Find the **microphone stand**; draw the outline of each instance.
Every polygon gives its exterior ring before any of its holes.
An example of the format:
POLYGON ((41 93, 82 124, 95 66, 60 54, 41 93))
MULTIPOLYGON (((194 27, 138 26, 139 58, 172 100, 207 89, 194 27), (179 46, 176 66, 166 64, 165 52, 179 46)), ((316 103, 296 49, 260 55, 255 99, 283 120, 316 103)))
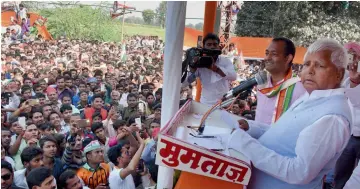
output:
POLYGON ((241 92, 238 96, 227 99, 225 97, 220 100, 211 108, 205 113, 201 120, 200 124, 198 128, 198 135, 202 135, 204 131, 205 126, 205 122, 209 115, 213 112, 218 109, 220 109, 229 105, 238 98, 240 97, 240 99, 246 99, 249 93, 252 93, 251 88, 248 89, 248 90, 241 92))

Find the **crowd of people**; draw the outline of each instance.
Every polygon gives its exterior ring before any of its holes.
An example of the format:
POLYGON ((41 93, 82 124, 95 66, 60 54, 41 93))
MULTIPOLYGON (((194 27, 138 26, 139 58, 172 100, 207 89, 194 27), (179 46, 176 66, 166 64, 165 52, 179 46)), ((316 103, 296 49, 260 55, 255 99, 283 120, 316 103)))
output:
MULTIPOLYGON (((154 36, 127 36, 123 43, 91 41, 61 38, 48 42, 33 36, 32 40, 26 40, 22 37, 13 38, 14 30, 10 26, 2 36, 1 59, 2 63, 1 86, 1 148, 2 188, 22 189, 45 188, 75 189, 88 188, 94 189, 117 188, 125 189, 140 188, 152 188, 156 187, 158 167, 155 163, 157 138, 161 123, 162 102, 163 64, 164 41, 154 36)), ((213 105, 225 92, 252 77, 258 72, 265 69, 271 72, 273 79, 279 71, 261 61, 247 61, 243 67, 237 69, 231 61, 222 56, 211 68, 191 69, 189 77, 181 87, 181 104, 190 99, 194 99, 196 93, 194 79, 199 76, 203 84, 202 103, 213 105), (216 73, 216 89, 211 84, 212 80, 210 74, 216 73)), ((245 117, 249 120, 260 119, 274 123, 280 116, 272 118, 273 111, 257 108, 258 96, 265 95, 254 89, 253 93, 244 100, 236 100, 227 110, 234 114, 245 117)), ((203 44, 205 48, 217 48, 220 39, 212 34, 205 37, 203 44)), ((284 59, 292 66, 292 72, 297 76, 302 67, 284 59)), ((298 98, 296 94, 306 90, 295 86, 294 101, 298 98)), ((279 38, 272 43, 289 42, 287 39, 279 38)), ((261 105, 272 103, 276 100, 267 102, 261 101, 261 105)), ((27 30, 25 26, 21 33, 28 35, 27 30)), ((289 51, 286 56, 295 54, 289 51)), ((270 55, 266 54, 268 63, 270 55)))
MULTIPOLYGON (((43 166, 51 170, 58 186, 65 188, 73 187, 65 183, 69 180, 74 179, 72 172, 80 178, 82 185, 91 188, 106 188, 108 183, 111 189, 121 181, 104 179, 118 176, 121 169, 128 170, 126 175, 122 170, 121 178, 125 181, 124 188, 155 186, 157 174, 157 165, 155 165, 156 137, 159 131, 161 114, 163 57, 164 42, 157 37, 149 36, 128 36, 124 44, 79 40, 70 40, 63 38, 51 41, 46 41, 36 38, 32 41, 26 42, 16 38, 11 44, 3 43, 1 51, 2 57, 2 89, 1 128, 2 136, 3 164, 10 163, 13 172, 12 185, 22 188, 31 188, 26 180, 31 171, 43 166), (92 174, 95 170, 100 170, 99 174, 92 174), (137 170, 140 165, 142 171, 137 170)), ((239 101, 233 105, 231 111, 239 115, 247 115, 251 120, 255 117, 256 100, 254 96, 246 101, 239 101)), ((181 88, 181 102, 195 98, 195 82, 181 88)), ((6 40, 6 32, 1 40, 6 40)))
POLYGON ((14 173, 13 177, 13 184, 22 188, 31 188, 30 181, 25 179, 32 170, 46 171, 42 169, 35 169, 43 166, 50 169, 58 185, 64 188, 72 188, 66 183, 75 176, 67 170, 73 170, 82 181, 84 186, 91 188, 106 188, 109 184, 112 189, 121 181, 112 180, 108 181, 108 177, 116 177, 122 168, 120 176, 125 181, 124 188, 128 188, 132 186, 152 186, 156 181, 157 167, 154 162, 156 136, 159 131, 161 113, 163 41, 156 37, 133 36, 127 38, 125 44, 105 43, 95 41, 73 40, 62 39, 51 41, 45 41, 37 40, 25 43, 14 43, 2 46, 2 110, 1 127, 2 137, 3 163, 9 162, 14 173), (93 170, 100 170, 98 174, 92 175, 93 170), (128 177, 132 173, 134 178, 128 177))

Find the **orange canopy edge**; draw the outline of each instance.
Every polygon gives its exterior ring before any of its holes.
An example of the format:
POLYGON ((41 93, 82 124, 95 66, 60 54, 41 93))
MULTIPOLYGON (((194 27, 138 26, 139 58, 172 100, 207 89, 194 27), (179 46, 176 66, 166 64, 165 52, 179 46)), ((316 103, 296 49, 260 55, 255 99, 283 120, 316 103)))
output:
MULTIPOLYGON (((248 37, 231 37, 230 42, 235 44, 239 52, 242 51, 244 57, 263 58, 264 58, 265 54, 265 51, 267 47, 270 43, 272 39, 272 38, 249 37, 248 37)), ((185 26, 184 39, 184 46, 191 47, 196 47, 197 45, 198 36, 202 36, 203 32, 192 28, 186 27, 185 26)), ((307 49, 303 47, 296 47, 296 53, 293 62, 297 64, 302 64, 303 62, 303 58, 305 54, 307 49)))

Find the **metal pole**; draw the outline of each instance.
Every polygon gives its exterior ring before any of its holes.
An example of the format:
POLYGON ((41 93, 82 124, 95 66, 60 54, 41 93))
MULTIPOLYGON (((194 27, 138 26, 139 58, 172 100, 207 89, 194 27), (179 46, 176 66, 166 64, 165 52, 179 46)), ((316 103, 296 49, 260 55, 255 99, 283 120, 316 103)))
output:
MULTIPOLYGON (((176 113, 179 109, 180 91, 181 66, 183 51, 184 33, 185 23, 186 9, 187 1, 168 1, 167 5, 166 18, 166 36, 165 34, 166 43, 171 45, 165 45, 164 62, 164 68, 163 77, 164 79, 162 95, 163 93, 162 107, 166 107, 166 111, 161 114, 161 128, 164 128, 166 124, 176 113)), ((158 172, 157 189, 173 189, 173 180, 174 170, 163 166, 159 166, 158 172)), ((178 133, 178 129, 176 133, 179 137, 178 133)), ((157 157, 161 156, 158 153, 157 157)))
POLYGON ((123 36, 124 27, 125 13, 125 3, 126 3, 124 0, 123 11, 122 25, 121 32, 121 42, 123 42, 123 38, 124 34, 123 36))
MULTIPOLYGON (((219 2, 215 1, 206 1, 205 4, 204 20, 203 33, 203 37, 209 33, 213 33, 214 32, 216 16, 217 3, 219 2)), ((195 101, 200 102, 202 87, 200 79, 201 78, 197 78, 196 81, 196 94, 195 101)))

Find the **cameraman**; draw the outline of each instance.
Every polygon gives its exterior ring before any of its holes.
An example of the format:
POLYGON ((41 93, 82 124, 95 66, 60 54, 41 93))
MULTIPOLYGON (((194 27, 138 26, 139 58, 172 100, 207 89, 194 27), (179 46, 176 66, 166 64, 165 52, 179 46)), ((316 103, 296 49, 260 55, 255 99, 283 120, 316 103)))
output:
MULTIPOLYGON (((205 68, 190 68, 191 75, 190 73, 183 85, 188 85, 196 80, 196 76, 200 78, 202 85, 202 93, 201 97, 200 102, 205 104, 212 105, 222 98, 224 94, 230 90, 230 82, 236 80, 237 75, 231 60, 223 56, 212 56, 213 62, 209 67, 205 68)), ((220 41, 219 37, 215 34, 209 33, 204 37, 203 42, 203 48, 206 49, 217 50, 221 50, 219 45, 220 41)), ((195 57, 195 61, 199 58, 195 57)))

